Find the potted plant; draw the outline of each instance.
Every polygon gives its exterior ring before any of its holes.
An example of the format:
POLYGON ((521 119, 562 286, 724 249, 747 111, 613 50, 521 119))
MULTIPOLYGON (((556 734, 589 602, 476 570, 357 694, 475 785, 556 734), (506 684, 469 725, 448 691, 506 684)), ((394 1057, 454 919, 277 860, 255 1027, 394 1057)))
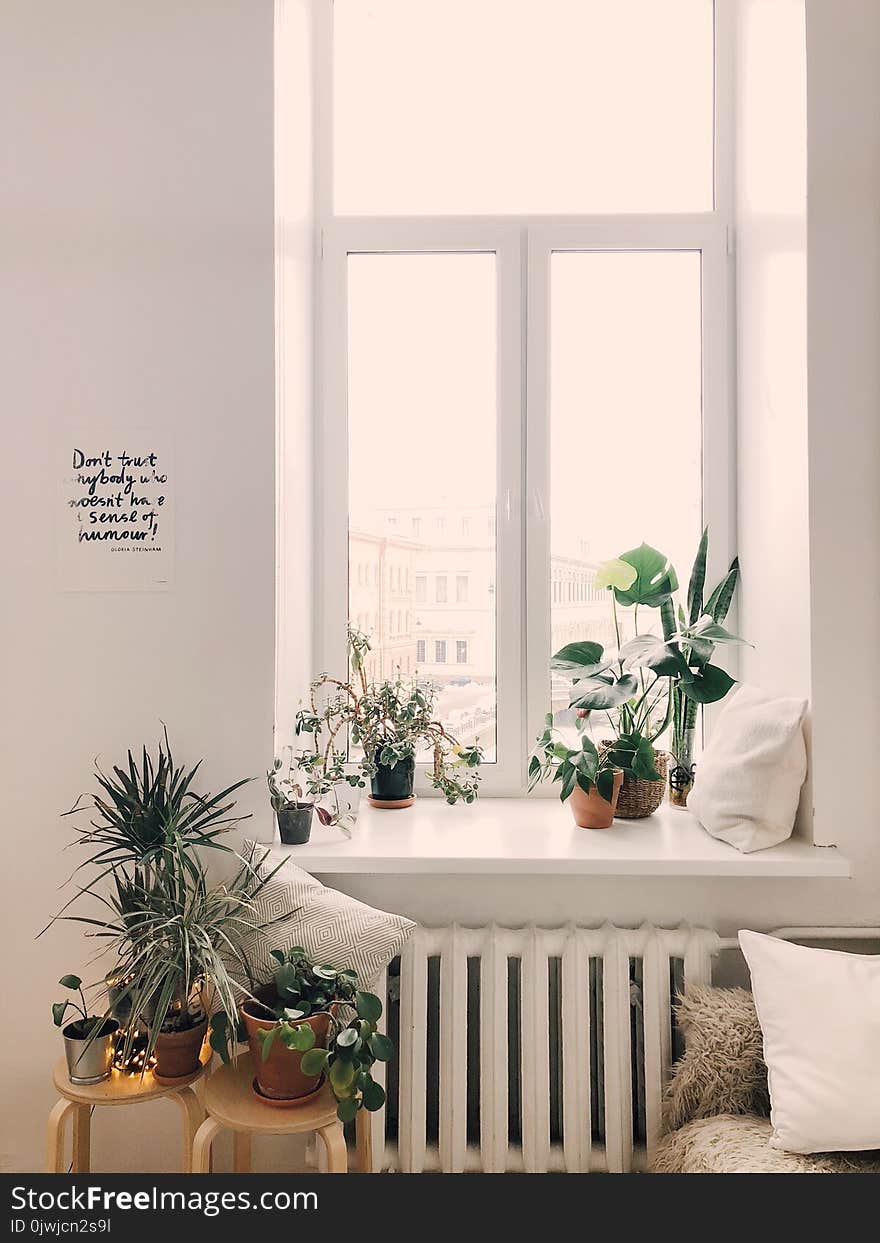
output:
POLYGON ((276 1105, 294 1106, 318 1089, 325 1075, 338 1101, 338 1114, 343 1121, 351 1120, 360 1107, 376 1110, 384 1103, 384 1090, 372 1080, 370 1071, 375 1060, 387 1060, 394 1051, 390 1040, 376 1030, 383 1009, 377 996, 359 990, 356 971, 312 963, 301 946, 271 952, 277 963, 271 983, 258 989, 240 1005, 241 1017, 246 1031, 255 1070, 255 1093, 276 1105), (354 1010, 354 1016, 348 1024, 340 1022, 340 1012, 354 1010))
POLYGON ((79 1001, 68 999, 52 1004, 54 1026, 62 1028, 70 1083, 81 1085, 95 1084, 109 1077, 113 1066, 115 1038, 119 1030, 119 1022, 106 1015, 89 1015, 80 977, 70 974, 61 977, 58 984, 78 994, 79 1001), (65 1023, 66 1015, 72 1010, 79 1017, 65 1023))
MULTIPOLYGON (((547 778, 560 783, 560 800, 569 800, 576 825, 583 828, 602 829, 612 825, 624 772, 614 765, 607 751, 599 752, 587 735, 581 734, 578 747, 569 747, 559 731, 554 728, 552 712, 545 717, 545 729, 538 741, 529 766, 529 789, 547 778)), ((578 719, 579 731, 584 728, 585 717, 578 719)))
POLYGON ((550 666, 573 679, 569 705, 576 711, 579 730, 596 710, 606 713, 614 737, 600 741, 599 754, 623 774, 615 815, 626 819, 648 816, 659 807, 665 789, 666 754, 654 746, 678 715, 684 729, 695 718, 686 705, 709 703, 724 697, 734 683, 727 671, 709 662, 716 643, 738 643, 743 641, 726 631, 712 613, 725 617, 739 572, 736 561, 705 607, 701 604, 708 536, 705 531, 688 592, 689 614, 673 603, 679 580, 666 555, 645 544, 597 567, 595 587, 609 591, 617 649, 607 654, 598 642, 571 643, 554 655, 550 666), (662 635, 639 631, 639 609, 659 610, 662 635), (620 609, 630 609, 632 636, 625 641, 620 609))
MULTIPOLYGON (((284 761, 276 756, 272 769, 267 772, 267 780, 271 804, 275 812, 280 839, 285 844, 305 844, 309 840, 315 800, 307 798, 303 779, 297 780, 295 776, 297 767, 294 762, 293 748, 287 748, 290 753, 286 777, 279 776, 284 761)), ((311 769, 303 762, 298 765, 306 781, 311 769)))
POLYGON ((129 1063, 135 1044, 147 1031, 144 1065, 155 1052, 157 1076, 174 1080, 192 1073, 198 1066, 210 1008, 235 1017, 240 997, 248 994, 238 977, 249 978, 248 965, 239 947, 244 936, 262 928, 253 901, 277 869, 261 880, 250 863, 239 859, 239 869, 229 882, 210 887, 198 848, 212 848, 237 858, 231 850, 216 840, 244 818, 229 814, 235 805, 228 797, 245 782, 239 782, 216 795, 198 793, 193 784, 199 765, 188 771, 174 764, 166 735, 155 763, 144 748, 142 764, 136 765, 130 751, 127 768, 114 767, 114 777, 97 776, 102 792, 91 799, 96 814, 89 829, 79 829, 80 841, 94 850, 82 866, 91 865, 97 872, 75 895, 89 894, 110 910, 103 919, 66 914, 70 901, 56 917, 86 924, 88 936, 102 938, 116 965, 107 978, 112 1013, 124 1016, 125 1032, 120 1041, 121 1061, 129 1063), (114 883, 109 897, 104 891, 108 874, 114 883))
POLYGON ((351 676, 347 683, 324 674, 312 684, 310 707, 297 713, 296 733, 312 735, 315 752, 322 754, 325 773, 336 763, 338 772, 345 758, 334 748, 337 736, 349 736, 352 744, 363 749, 358 772, 345 778, 351 785, 363 785, 365 778, 370 780, 372 805, 385 808, 409 807, 414 801, 413 786, 416 756, 423 747, 431 754, 430 781, 451 805, 460 800, 471 803, 477 797, 482 749, 478 746, 463 746, 434 717, 436 692, 431 685, 397 678, 371 684, 366 677, 365 658, 371 647, 367 636, 349 626, 348 645, 351 676))

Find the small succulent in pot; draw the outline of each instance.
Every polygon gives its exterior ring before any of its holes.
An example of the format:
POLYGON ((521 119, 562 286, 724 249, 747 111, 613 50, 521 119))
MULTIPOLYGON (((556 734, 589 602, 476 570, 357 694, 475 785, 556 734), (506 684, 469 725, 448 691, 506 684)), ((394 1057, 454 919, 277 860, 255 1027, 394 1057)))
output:
POLYGON ((560 782, 559 797, 562 802, 569 801, 576 825, 583 828, 608 828, 613 820, 623 774, 612 753, 605 749, 599 750, 583 731, 586 727, 586 717, 578 717, 579 746, 569 746, 561 732, 554 728, 553 714, 549 712, 545 718, 545 730, 538 739, 529 764, 529 791, 545 779, 560 782))
POLYGON ((60 978, 60 985, 79 995, 79 1002, 68 998, 52 1005, 52 1015, 55 1026, 63 1029, 66 1056, 71 1082, 78 1084, 93 1084, 109 1077, 112 1069, 115 1039, 120 1023, 106 1015, 90 1015, 83 991, 81 978, 70 973, 60 978), (65 1023, 69 1011, 73 1011, 78 1017, 65 1023))
POLYGON ((377 1110, 385 1103, 384 1089, 372 1079, 371 1068, 377 1060, 386 1061, 393 1053, 393 1043, 376 1028, 383 1009, 379 997, 359 989, 356 971, 312 963, 303 947, 296 946, 286 951, 271 950, 277 964, 271 984, 255 991, 255 996, 242 1004, 241 1011, 251 1047, 259 1094, 277 1101, 296 1101, 316 1090, 325 1074, 338 1103, 337 1111, 341 1121, 350 1121, 360 1109, 377 1110), (340 1021, 340 1012, 354 1015, 346 1025, 340 1021))

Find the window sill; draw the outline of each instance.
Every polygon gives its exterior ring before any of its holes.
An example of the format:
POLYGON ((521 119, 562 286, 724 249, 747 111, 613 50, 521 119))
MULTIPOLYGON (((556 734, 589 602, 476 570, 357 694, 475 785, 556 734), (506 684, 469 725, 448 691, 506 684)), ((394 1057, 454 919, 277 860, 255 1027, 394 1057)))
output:
POLYGON ((610 830, 595 831, 575 828, 568 809, 554 799, 483 799, 469 807, 450 807, 438 798, 420 798, 412 809, 393 811, 373 809, 364 799, 351 841, 338 830, 315 825, 308 845, 282 847, 306 872, 324 874, 461 874, 772 878, 849 877, 851 863, 834 848, 814 847, 797 838, 775 848, 745 855, 711 838, 688 812, 664 805, 655 815, 639 821, 616 821, 610 830))

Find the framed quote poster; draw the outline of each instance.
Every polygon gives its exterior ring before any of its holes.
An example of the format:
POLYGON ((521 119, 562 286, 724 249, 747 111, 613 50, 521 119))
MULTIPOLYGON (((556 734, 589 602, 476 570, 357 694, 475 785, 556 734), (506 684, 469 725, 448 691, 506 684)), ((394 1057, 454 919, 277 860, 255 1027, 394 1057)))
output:
POLYGON ((61 590, 166 590, 174 584, 174 509, 175 481, 172 449, 168 434, 151 429, 120 428, 108 431, 65 430, 60 454, 61 494, 58 510, 58 577, 61 590))

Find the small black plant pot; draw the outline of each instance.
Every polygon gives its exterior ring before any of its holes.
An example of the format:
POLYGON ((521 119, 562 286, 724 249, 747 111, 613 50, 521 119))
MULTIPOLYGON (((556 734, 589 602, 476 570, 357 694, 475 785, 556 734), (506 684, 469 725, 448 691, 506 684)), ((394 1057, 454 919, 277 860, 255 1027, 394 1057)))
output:
POLYGON ((415 764, 414 757, 410 756, 391 767, 378 763, 376 775, 371 778, 371 791, 370 800, 374 805, 382 807, 403 807, 410 806, 414 800, 413 788, 415 764))
POLYGON ((283 844, 295 845, 304 844, 309 841, 312 820, 313 808, 312 803, 307 805, 286 807, 276 811, 280 837, 283 844))

